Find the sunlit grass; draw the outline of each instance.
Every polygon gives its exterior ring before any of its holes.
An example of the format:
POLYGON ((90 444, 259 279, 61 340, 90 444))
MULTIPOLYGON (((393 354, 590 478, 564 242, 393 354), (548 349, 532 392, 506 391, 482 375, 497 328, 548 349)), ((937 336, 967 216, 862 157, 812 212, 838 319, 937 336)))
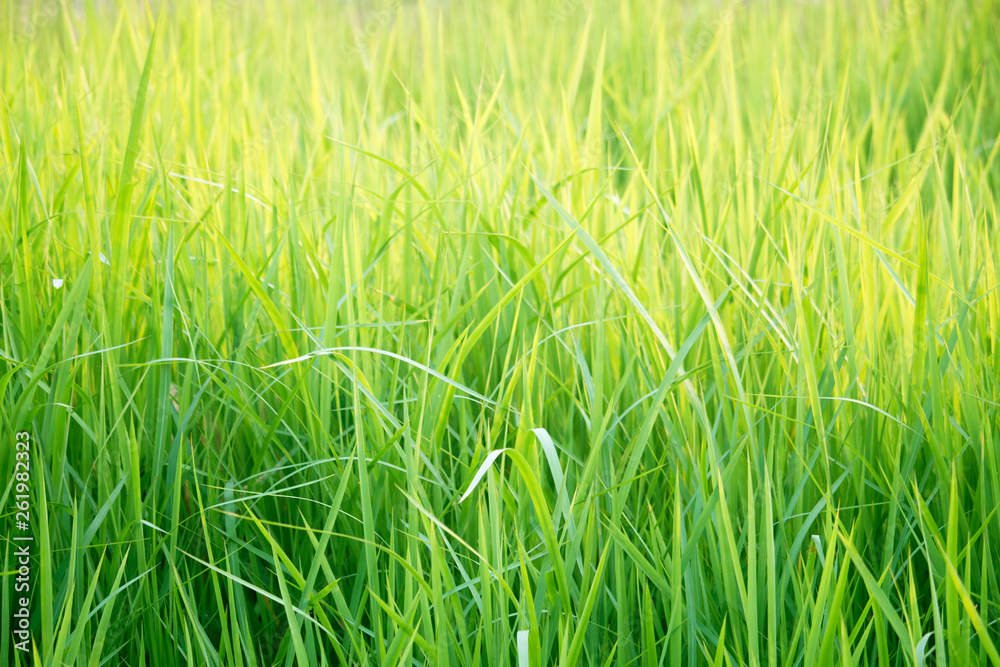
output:
POLYGON ((224 0, 167 3, 48 2, 6 2, 0 41, 0 457, 4 514, 13 522, 14 433, 28 430, 40 445, 33 462, 32 655, 13 650, 14 542, 5 541, 1 650, 13 665, 643 665, 1000 665, 1000 340, 997 192, 1000 187, 1000 6, 995 2, 645 2, 638 0, 339 2, 224 0))

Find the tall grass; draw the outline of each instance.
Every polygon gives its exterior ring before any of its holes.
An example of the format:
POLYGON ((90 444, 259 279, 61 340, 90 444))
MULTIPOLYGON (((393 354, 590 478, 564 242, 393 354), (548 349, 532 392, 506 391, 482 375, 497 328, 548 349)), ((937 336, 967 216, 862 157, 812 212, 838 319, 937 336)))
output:
POLYGON ((172 3, 6 2, 0 39, 0 465, 3 513, 13 521, 14 433, 26 430, 34 439, 32 653, 12 648, 14 542, 4 541, 2 650, 10 665, 617 665, 1000 665, 1000 339, 1000 242, 996 193, 1000 187, 1000 7, 995 1, 649 2, 633 0, 341 3, 186 0, 172 3))

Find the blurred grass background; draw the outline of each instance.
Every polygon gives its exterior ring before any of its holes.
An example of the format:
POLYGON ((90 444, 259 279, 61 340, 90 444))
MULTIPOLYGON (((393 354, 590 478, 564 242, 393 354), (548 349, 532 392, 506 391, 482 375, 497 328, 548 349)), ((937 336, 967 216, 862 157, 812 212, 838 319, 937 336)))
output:
POLYGON ((14 544, 5 539, 1 651, 11 665, 687 665, 1000 665, 1000 524, 997 191, 1000 186, 1000 14, 997 2, 643 2, 638 0, 329 2, 235 0, 128 2, 5 2, 0 33, 0 420, 4 514, 13 522, 14 433, 33 435, 33 652, 12 648, 14 544))

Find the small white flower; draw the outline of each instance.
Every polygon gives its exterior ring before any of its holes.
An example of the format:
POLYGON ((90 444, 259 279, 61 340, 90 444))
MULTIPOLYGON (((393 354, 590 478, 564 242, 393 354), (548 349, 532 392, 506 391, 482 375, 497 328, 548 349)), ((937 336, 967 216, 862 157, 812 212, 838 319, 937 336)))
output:
POLYGON ((604 196, 613 203, 616 207, 620 208, 625 215, 630 215, 631 213, 629 207, 623 206, 623 202, 619 196, 615 194, 609 194, 604 196))
POLYGON ((61 289, 64 283, 64 279, 60 278, 53 278, 52 280, 52 284, 55 289, 61 289))

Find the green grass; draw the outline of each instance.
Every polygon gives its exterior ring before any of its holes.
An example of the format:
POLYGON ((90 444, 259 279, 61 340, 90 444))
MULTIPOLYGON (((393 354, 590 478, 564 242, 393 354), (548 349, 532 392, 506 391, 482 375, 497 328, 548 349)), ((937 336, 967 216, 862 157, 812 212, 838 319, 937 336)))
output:
POLYGON ((0 21, 0 505, 14 535, 14 433, 32 433, 32 653, 13 650, 15 542, 4 538, 0 650, 11 665, 226 665, 639 666, 1000 665, 1000 218, 1000 6, 995 0, 687 3, 635 0, 342 2, 193 0, 164 3, 7 1, 0 21))

